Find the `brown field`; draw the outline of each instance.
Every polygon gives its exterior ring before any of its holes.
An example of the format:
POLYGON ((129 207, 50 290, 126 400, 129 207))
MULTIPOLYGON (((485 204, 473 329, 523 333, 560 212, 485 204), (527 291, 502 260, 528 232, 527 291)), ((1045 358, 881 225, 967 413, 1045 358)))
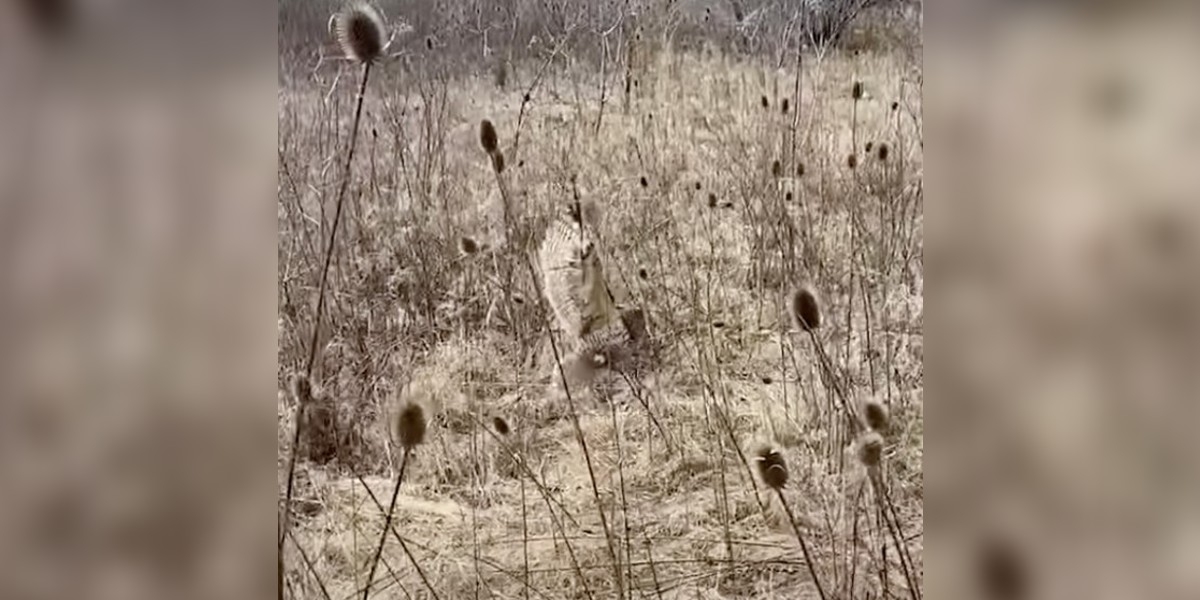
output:
POLYGON ((286 487, 289 456, 298 451, 285 575, 287 594, 298 598, 350 598, 362 595, 403 453, 387 424, 404 402, 419 403, 429 430, 406 464, 393 523, 398 538, 388 535, 371 596, 381 598, 496 598, 817 598, 818 594, 796 536, 800 532, 828 598, 917 598, 922 584, 923 318, 920 64, 901 48, 838 49, 775 61, 708 48, 681 50, 655 39, 630 54, 631 90, 623 93, 623 62, 600 69, 567 53, 513 63, 501 88, 494 72, 460 73, 399 58, 373 66, 333 255, 313 377, 315 396, 296 448, 291 447, 297 409, 287 382, 306 366, 322 267, 334 217, 361 69, 346 61, 303 69, 279 96, 279 489, 286 487), (598 250, 616 302, 643 309, 654 352, 647 367, 628 378, 609 373, 594 386, 563 385, 556 363, 573 347, 548 312, 531 269, 543 227, 576 196, 600 210, 598 250), (840 403, 860 404, 872 397, 889 408, 881 464, 871 470, 861 464, 840 403), (809 336, 788 317, 789 294, 807 282, 822 299, 822 325, 809 336), (778 496, 757 473, 756 446, 765 441, 780 451, 791 476, 778 496), (498 177, 478 138, 482 119, 495 123, 506 166, 498 177), (461 251, 464 236, 481 247, 474 254, 461 251))

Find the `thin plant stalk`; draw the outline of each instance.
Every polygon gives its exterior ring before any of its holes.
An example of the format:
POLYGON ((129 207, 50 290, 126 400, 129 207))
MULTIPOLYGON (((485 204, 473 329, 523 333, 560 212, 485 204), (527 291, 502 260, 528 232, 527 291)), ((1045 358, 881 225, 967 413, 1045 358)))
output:
MULTIPOLYGON (((309 347, 309 352, 305 368, 305 374, 310 380, 315 363, 321 320, 325 304, 325 294, 330 266, 336 239, 345 196, 349 183, 366 88, 372 62, 365 62, 363 66, 349 144, 343 166, 343 175, 336 201, 334 220, 325 254, 318 291, 318 300, 309 347)), ((290 507, 294 489, 294 479, 297 447, 306 406, 302 402, 298 407, 293 426, 291 451, 289 456, 287 480, 281 527, 278 540, 278 569, 279 597, 282 598, 282 583, 285 564, 283 557, 283 546, 290 524, 290 507)))

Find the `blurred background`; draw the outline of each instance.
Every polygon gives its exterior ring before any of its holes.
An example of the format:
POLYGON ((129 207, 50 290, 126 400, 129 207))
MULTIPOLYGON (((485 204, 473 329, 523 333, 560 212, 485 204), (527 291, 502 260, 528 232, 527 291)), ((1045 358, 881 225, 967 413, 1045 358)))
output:
POLYGON ((0 598, 263 598, 273 593, 274 413, 268 401, 274 394, 274 261, 275 69, 274 4, 237 2, 148 2, 132 0, 2 1, 0 7, 0 347, 0 598))
POLYGON ((1182 3, 1055 3, 1033 6, 950 2, 927 6, 925 113, 929 146, 927 298, 929 302, 926 482, 927 572, 931 597, 1036 598, 1194 598, 1200 594, 1200 533, 1197 454, 1191 441, 1200 398, 1197 371, 1200 183, 1200 81, 1189 66, 1199 54, 1196 12, 1182 3))

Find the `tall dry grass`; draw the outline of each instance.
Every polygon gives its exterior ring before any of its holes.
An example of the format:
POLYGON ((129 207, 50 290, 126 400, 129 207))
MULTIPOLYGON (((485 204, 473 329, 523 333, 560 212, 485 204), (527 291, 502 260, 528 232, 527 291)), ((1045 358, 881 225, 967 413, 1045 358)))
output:
POLYGON ((300 452, 292 519, 297 544, 286 546, 286 588, 293 597, 424 597, 433 588, 440 598, 797 597, 828 597, 920 597, 922 509, 922 224, 919 68, 905 51, 807 53, 778 62, 711 49, 684 51, 649 34, 607 64, 575 60, 566 41, 507 69, 503 88, 490 70, 473 75, 398 57, 373 68, 350 180, 340 168, 356 91, 350 66, 332 62, 293 78, 279 97, 279 354, 281 390, 291 373, 303 371, 311 335, 320 341, 311 381, 330 407, 293 448, 294 404, 280 396, 281 475, 291 452, 300 452), (562 339, 539 291, 534 265, 539 238, 556 213, 573 202, 593 202, 598 210, 597 249, 616 303, 641 308, 655 355, 647 368, 574 387, 561 376, 562 339), (424 445, 413 449, 387 531, 384 504, 405 450, 386 434, 389 417, 404 403, 418 403, 430 422, 424 445), (349 186, 322 319, 314 322, 324 244, 331 234, 339 186, 349 186), (787 464, 787 487, 774 490, 755 473, 755 444, 765 440, 787 464), (808 284, 820 297, 819 327, 801 328, 791 314, 794 289, 808 284), (503 169, 480 146, 480 121, 493 122, 503 169), (378 571, 386 576, 368 586, 367 575, 382 538, 378 571), (322 437, 331 453, 304 452, 322 437))

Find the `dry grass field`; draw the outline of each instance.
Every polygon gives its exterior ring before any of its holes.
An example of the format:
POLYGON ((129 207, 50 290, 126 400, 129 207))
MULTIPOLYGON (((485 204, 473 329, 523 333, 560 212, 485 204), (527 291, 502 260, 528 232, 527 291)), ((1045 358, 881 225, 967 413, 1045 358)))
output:
POLYGON ((923 587, 922 133, 919 58, 902 48, 789 52, 782 61, 698 43, 684 50, 648 28, 611 61, 576 60, 566 42, 506 68, 453 71, 437 60, 434 40, 371 65, 350 170, 344 170, 363 67, 341 59, 331 39, 316 39, 326 60, 297 67, 279 95, 279 478, 282 500, 292 456, 296 463, 284 560, 286 597, 343 599, 362 596, 372 570, 371 598, 920 598, 923 587), (593 248, 612 298, 621 310, 640 309, 645 332, 635 369, 603 368, 586 382, 571 367, 589 359, 574 332, 564 331, 545 297, 538 249, 548 225, 566 216, 577 201, 591 220, 593 248), (407 453, 394 424, 408 405, 418 405, 427 426, 422 442, 407 453), (791 313, 797 290, 813 290, 820 303, 820 325, 808 332, 791 313), (494 123, 504 168, 480 146, 482 121, 494 123), (377 570, 372 568, 396 478, 404 474, 377 570), (311 394, 289 391, 306 370, 314 329, 317 335, 311 394), (316 323, 324 261, 336 223, 320 322, 316 323), (769 466, 783 458, 788 481, 777 493, 769 466), (298 395, 308 398, 298 425, 298 395))

